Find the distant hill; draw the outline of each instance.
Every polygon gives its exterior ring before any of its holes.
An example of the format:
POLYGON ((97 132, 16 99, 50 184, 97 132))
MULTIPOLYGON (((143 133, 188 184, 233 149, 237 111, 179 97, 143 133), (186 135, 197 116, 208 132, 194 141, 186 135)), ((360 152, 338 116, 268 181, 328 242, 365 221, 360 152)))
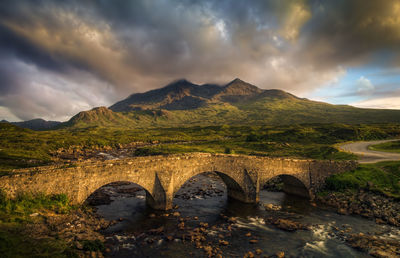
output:
POLYGON ((91 125, 107 126, 111 125, 116 126, 126 126, 132 122, 128 117, 121 113, 114 112, 106 107, 96 107, 91 110, 87 111, 83 111, 72 117, 68 122, 64 123, 64 126, 91 125))
MULTIPOLYGON (((10 123, 19 127, 24 128, 35 130, 47 130, 54 129, 61 124, 62 124, 62 122, 54 121, 48 121, 38 118, 40 119, 34 119, 26 121, 16 122, 9 122, 10 123)), ((7 122, 7 121, 4 120, 0 122, 7 122)))
POLYGON ((236 79, 225 85, 208 84, 197 85, 183 79, 174 82, 162 88, 132 95, 125 99, 116 103, 108 108, 103 107, 81 112, 63 125, 68 126, 80 127, 93 126, 142 127, 156 126, 165 127, 183 126, 231 124, 238 125, 251 125, 268 124, 273 125, 303 123, 377 123, 400 122, 400 110, 389 110, 363 109, 345 105, 335 105, 319 102, 297 97, 287 92, 275 89, 265 90, 243 81, 236 79))

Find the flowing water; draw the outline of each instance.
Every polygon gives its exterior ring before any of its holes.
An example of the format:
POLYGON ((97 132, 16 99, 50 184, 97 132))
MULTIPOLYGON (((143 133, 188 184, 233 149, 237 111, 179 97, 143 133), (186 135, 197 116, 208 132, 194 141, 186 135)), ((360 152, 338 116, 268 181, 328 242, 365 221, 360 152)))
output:
MULTIPOLYGON (((400 233, 397 228, 385 225, 377 225, 372 221, 356 216, 349 216, 339 215, 332 211, 312 206, 309 201, 279 192, 260 191, 260 205, 248 205, 227 198, 225 184, 214 175, 206 175, 202 174, 191 179, 179 190, 174 199, 175 209, 167 212, 153 211, 145 205, 145 190, 135 192, 135 196, 115 193, 115 186, 111 187, 107 186, 102 189, 111 193, 113 202, 107 205, 96 205, 98 214, 109 220, 118 220, 118 222, 104 231, 107 241, 108 250, 107 255, 113 257, 206 257, 206 252, 187 239, 187 235, 202 222, 208 223, 204 233, 206 239, 202 243, 219 249, 221 254, 225 257, 241 257, 249 251, 255 253, 257 249, 263 250, 263 255, 272 255, 282 250, 287 257, 369 257, 369 255, 354 249, 345 244, 343 237, 344 232, 378 234, 383 238, 400 239, 400 233), (285 231, 265 222, 270 216, 279 216, 279 214, 309 226, 310 230, 298 230, 294 232, 285 231), (266 210, 263 204, 269 204, 280 211, 266 210), (218 245, 221 239, 228 241, 228 245, 218 245), (178 224, 183 222, 185 230, 180 229, 178 224), (250 239, 256 240, 251 244, 250 239)), ((128 188, 132 185, 123 185, 119 188, 128 188)))

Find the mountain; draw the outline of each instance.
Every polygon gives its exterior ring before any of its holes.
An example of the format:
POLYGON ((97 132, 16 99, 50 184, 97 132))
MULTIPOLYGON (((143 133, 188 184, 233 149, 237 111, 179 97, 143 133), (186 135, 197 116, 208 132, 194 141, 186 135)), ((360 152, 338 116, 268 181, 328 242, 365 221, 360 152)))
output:
POLYGON ((132 94, 127 98, 114 104, 108 108, 102 107, 80 112, 64 125, 78 127, 95 126, 138 127, 144 128, 149 126, 158 127, 190 126, 199 125, 220 125, 224 124, 239 125, 257 125, 268 124, 272 125, 301 123, 377 123, 400 122, 400 110, 389 110, 363 109, 345 105, 336 105, 300 98, 285 91, 274 89, 264 90, 237 78, 225 85, 208 84, 198 85, 183 79, 169 84, 162 88, 153 90, 143 93, 132 94))
POLYGON ((116 103, 110 107, 110 109, 117 112, 137 110, 161 109, 174 110, 178 110, 193 109, 204 106, 210 98, 212 96, 221 91, 221 87, 211 84, 204 87, 194 84, 184 79, 182 79, 168 85, 163 88, 141 93, 133 94, 126 99, 116 103))
POLYGON ((91 125, 108 126, 106 125, 121 126, 125 126, 126 124, 131 122, 129 118, 122 114, 114 112, 106 107, 96 107, 91 110, 87 111, 83 111, 74 116, 67 122, 63 125, 72 125, 76 126, 81 124, 84 126, 89 124, 91 125))
POLYGON ((279 90, 262 90, 255 86, 245 82, 237 78, 224 86, 221 86, 213 84, 197 85, 183 79, 174 82, 162 88, 142 93, 133 94, 126 99, 116 103, 109 108, 116 112, 139 110, 164 109, 169 110, 185 110, 194 109, 217 103, 236 103, 250 100, 270 95, 273 96, 289 97, 289 94, 279 90))
POLYGON ((61 122, 55 121, 48 121, 38 118, 39 119, 34 119, 25 121, 17 122, 9 122, 12 124, 22 128, 26 128, 34 130, 47 130, 54 129, 61 124, 61 122))

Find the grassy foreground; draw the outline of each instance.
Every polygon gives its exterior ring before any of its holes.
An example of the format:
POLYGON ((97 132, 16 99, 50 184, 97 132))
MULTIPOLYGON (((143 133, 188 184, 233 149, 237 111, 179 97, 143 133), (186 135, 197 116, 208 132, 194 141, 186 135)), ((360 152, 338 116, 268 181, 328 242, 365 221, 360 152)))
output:
POLYGON ((12 200, 7 198, 1 192, 0 197, 0 251, 1 257, 78 257, 73 249, 62 239, 45 237, 41 238, 33 238, 27 232, 27 225, 36 223, 42 223, 43 218, 40 216, 31 216, 37 213, 67 213, 75 207, 69 205, 68 198, 64 195, 56 195, 50 196, 40 195, 22 195, 17 198, 12 200))
POLYGON ((342 174, 334 175, 326 179, 327 189, 333 191, 356 190, 363 188, 373 192, 398 199, 400 199, 400 161, 389 161, 385 162, 381 162, 372 164, 360 164, 356 170, 347 172, 342 174))

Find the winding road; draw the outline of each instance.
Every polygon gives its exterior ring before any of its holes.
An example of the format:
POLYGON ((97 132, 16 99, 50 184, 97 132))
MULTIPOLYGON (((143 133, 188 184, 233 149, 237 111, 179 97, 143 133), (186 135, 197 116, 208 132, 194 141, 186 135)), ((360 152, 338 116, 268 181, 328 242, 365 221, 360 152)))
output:
POLYGON ((339 146, 342 151, 351 152, 359 157, 358 163, 374 163, 382 161, 389 161, 400 160, 400 153, 392 153, 388 152, 376 151, 368 149, 369 146, 386 142, 394 141, 398 141, 399 139, 393 140, 386 140, 368 141, 356 142, 344 144, 339 146))

